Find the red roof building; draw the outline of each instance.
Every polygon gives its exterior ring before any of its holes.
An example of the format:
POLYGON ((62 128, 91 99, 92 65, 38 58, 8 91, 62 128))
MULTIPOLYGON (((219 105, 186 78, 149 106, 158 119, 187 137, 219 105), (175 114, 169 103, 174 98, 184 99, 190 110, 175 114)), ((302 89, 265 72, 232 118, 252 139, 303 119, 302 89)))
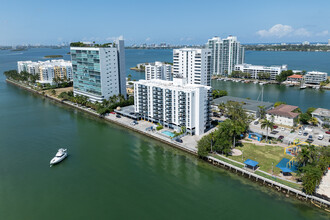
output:
POLYGON ((288 77, 287 78, 288 81, 300 81, 304 78, 303 77, 302 75, 295 74, 293 75, 292 75, 288 77))

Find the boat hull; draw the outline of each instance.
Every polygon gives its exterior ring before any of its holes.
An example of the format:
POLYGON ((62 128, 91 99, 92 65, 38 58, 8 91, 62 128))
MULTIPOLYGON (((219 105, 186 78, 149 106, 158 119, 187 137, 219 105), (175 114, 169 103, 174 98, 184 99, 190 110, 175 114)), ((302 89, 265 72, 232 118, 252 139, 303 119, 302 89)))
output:
POLYGON ((58 164, 59 163, 64 160, 67 156, 67 153, 65 153, 65 155, 63 157, 59 158, 54 158, 50 161, 50 165, 58 164))

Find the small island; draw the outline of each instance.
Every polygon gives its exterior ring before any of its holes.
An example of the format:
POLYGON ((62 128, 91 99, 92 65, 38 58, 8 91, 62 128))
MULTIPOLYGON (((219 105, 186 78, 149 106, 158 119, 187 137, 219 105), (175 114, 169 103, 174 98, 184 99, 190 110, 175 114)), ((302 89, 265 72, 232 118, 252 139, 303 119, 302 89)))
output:
POLYGON ((46 55, 48 56, 44 56, 44 58, 61 58, 64 56, 60 55, 46 55))

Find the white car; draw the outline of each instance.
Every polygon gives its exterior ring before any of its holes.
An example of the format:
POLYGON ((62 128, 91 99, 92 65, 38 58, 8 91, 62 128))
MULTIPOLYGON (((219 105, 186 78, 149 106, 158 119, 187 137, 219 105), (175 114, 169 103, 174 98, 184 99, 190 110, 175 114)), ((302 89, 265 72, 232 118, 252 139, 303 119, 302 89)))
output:
POLYGON ((318 136, 318 140, 323 140, 324 136, 325 135, 321 134, 318 136))
POLYGON ((302 135, 302 131, 299 131, 298 135, 302 135))
POLYGON ((283 127, 281 127, 281 131, 285 131, 285 128, 283 127))

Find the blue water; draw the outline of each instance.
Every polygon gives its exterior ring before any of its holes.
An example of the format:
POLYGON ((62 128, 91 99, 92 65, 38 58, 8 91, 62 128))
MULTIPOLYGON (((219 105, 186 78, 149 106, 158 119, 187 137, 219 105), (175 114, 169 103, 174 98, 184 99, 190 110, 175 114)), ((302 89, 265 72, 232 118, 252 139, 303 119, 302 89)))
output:
POLYGON ((288 69, 299 70, 314 71, 312 70, 326 72, 330 75, 330 52, 307 52, 285 51, 245 51, 245 63, 248 63, 258 65, 268 65, 266 66, 275 65, 279 65, 286 64, 288 65, 288 69))
POLYGON ((170 137, 174 137, 175 134, 169 131, 165 131, 161 132, 161 133, 166 135, 170 137))
MULTIPOLYGON (((265 65, 276 65, 287 64, 289 69, 296 69, 309 71, 314 70, 322 71, 330 73, 330 52, 291 52, 257 51, 246 51, 245 56, 246 63, 265 65)), ((303 111, 310 107, 320 107, 330 109, 330 91, 310 89, 301 90, 295 87, 288 87, 276 85, 266 85, 264 88, 264 101, 274 102, 279 101, 283 101, 289 104, 299 106, 303 111)), ((70 60, 70 55, 66 55, 70 48, 55 49, 45 48, 38 48, 25 51, 0 51, 0 57, 1 63, 0 68, 0 72, 10 69, 17 69, 17 61, 22 60, 30 60, 34 61, 43 60, 45 55, 63 55, 63 59, 70 60)), ((134 71, 129 69, 139 63, 161 61, 172 62, 172 49, 158 49, 146 50, 126 49, 126 75, 132 74, 132 79, 138 80, 144 78, 144 73, 134 71)), ((229 95, 244 98, 258 99, 261 89, 261 85, 217 81, 213 81, 212 86, 217 89, 222 89, 227 90, 229 95)), ((3 82, 4 76, 0 73, 0 86, 3 82)))

